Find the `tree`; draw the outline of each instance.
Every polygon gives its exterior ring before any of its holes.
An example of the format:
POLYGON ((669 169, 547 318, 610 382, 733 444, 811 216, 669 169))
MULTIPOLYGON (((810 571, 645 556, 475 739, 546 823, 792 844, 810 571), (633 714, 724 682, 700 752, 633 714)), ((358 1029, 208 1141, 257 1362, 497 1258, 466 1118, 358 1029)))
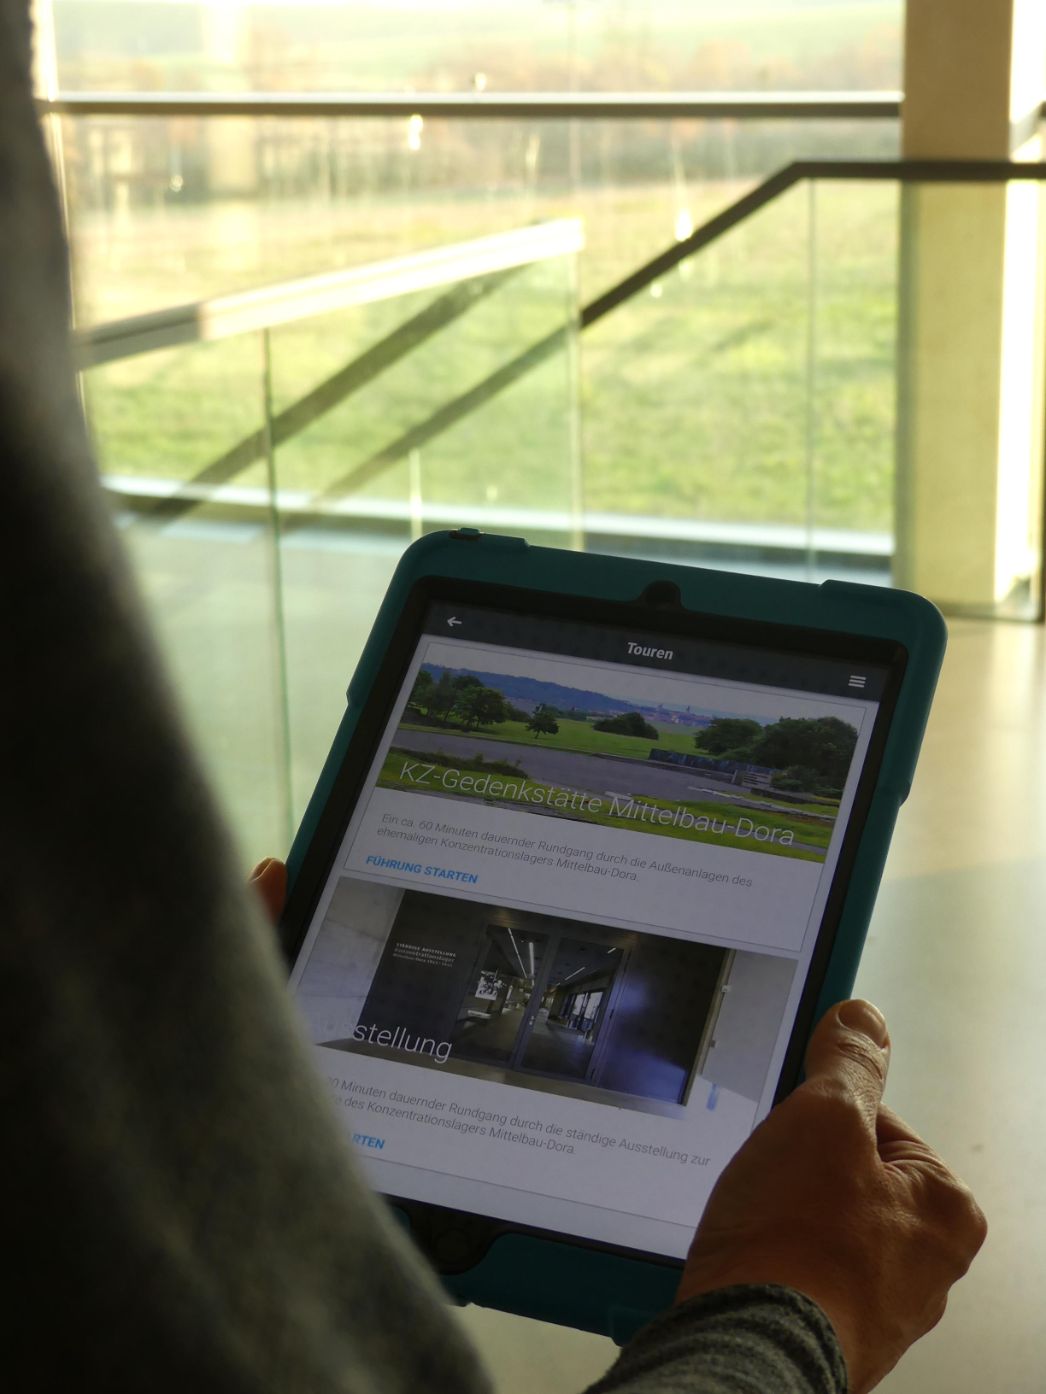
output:
POLYGON ((422 713, 428 714, 432 692, 435 686, 431 673, 422 667, 418 673, 410 696, 407 705, 422 713))
POLYGON ((639 711, 631 711, 597 721, 593 725, 593 730, 641 737, 651 740, 659 740, 659 734, 656 728, 644 719, 639 711))
POLYGON ((762 735, 764 728, 755 720, 742 718, 716 718, 694 736, 695 745, 701 753, 717 758, 727 758, 744 762, 754 759, 750 753, 753 746, 762 735))
POLYGON ((751 758, 755 763, 781 770, 797 767, 813 773, 820 784, 836 788, 843 788, 857 740, 857 730, 837 717, 816 718, 784 718, 764 729, 760 738, 753 745, 751 758))
POLYGON ((428 696, 429 705, 428 714, 432 719, 439 720, 445 725, 458 695, 450 672, 444 669, 428 696))
POLYGON ((492 688, 479 684, 467 686, 460 691, 451 713, 467 730, 478 726, 494 724, 506 720, 506 702, 501 693, 492 688))
POLYGON ((544 704, 539 704, 535 709, 527 724, 527 729, 533 731, 537 740, 542 734, 555 735, 559 730, 559 725, 555 718, 555 709, 549 707, 544 704))

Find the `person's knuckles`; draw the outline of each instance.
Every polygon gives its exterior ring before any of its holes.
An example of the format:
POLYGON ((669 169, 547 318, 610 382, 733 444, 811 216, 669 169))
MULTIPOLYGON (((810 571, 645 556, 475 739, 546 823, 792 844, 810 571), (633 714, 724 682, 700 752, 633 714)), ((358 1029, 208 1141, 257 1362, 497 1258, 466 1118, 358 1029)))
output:
POLYGON ((924 1321, 924 1334, 935 1328, 940 1322, 945 1314, 947 1306, 947 1294, 935 1300, 930 1302, 925 1310, 924 1321))
POLYGON ((986 1240, 988 1228, 987 1220, 971 1189, 934 1148, 920 1138, 912 1137, 907 1144, 911 1159, 907 1165, 922 1177, 927 1201, 938 1221, 965 1248, 971 1248, 970 1259, 986 1240))
POLYGON ((807 1081, 833 1079, 844 1082, 866 1107, 873 1103, 877 1114, 885 1086, 889 1062, 888 1052, 863 1033, 849 1029, 837 1021, 827 1020, 811 1040, 806 1059, 807 1081))
POLYGON ((914 1262, 933 1263, 941 1269, 949 1286, 966 1273, 987 1235, 987 1222, 983 1212, 967 1186, 950 1172, 938 1159, 928 1163, 915 1165, 908 1169, 908 1199, 914 1262))
POLYGON ((987 1240, 989 1229, 989 1223, 987 1217, 971 1192, 967 1192, 967 1200, 966 1221, 968 1226, 970 1241, 973 1246, 974 1256, 987 1240))
POLYGON ((908 1139, 924 1145, 922 1137, 910 1124, 888 1105, 880 1103, 876 1123, 877 1135, 884 1140, 908 1139))
POLYGON ((939 1179, 934 1189, 936 1214, 945 1245, 953 1257, 960 1274, 965 1273, 985 1241, 988 1231, 987 1219, 968 1187, 953 1176, 946 1180, 939 1179))
POLYGON ((846 1068, 806 1081, 793 1096, 801 1100, 805 1116, 804 1122, 812 1146, 829 1149, 828 1162, 832 1160, 832 1149, 858 1149, 862 1156, 871 1157, 875 1150, 875 1140, 871 1120, 874 1116, 874 1084, 855 1068, 846 1068))
POLYGON ((940 1156, 926 1141, 912 1131, 902 1134, 895 1133, 886 1137, 877 1129, 877 1142, 881 1158, 885 1164, 898 1167, 911 1166, 950 1175, 949 1169, 940 1156))

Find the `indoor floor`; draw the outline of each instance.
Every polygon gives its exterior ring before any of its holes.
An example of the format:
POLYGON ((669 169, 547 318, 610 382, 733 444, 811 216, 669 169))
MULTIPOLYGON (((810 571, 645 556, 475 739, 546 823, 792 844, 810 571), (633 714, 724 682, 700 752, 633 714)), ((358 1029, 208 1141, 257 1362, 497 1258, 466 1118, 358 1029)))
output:
POLYGON ((550 1021, 539 1015, 532 1028, 524 1058, 525 1067, 546 1074, 583 1078, 590 1062, 595 1042, 579 1031, 550 1021))
MULTIPOLYGON (((968 1277, 955 1289, 945 1318, 879 1387, 883 1394, 1038 1394, 1046 1385, 1046 800, 1046 636, 1042 628, 1013 624, 953 623, 949 651, 911 797, 902 812, 857 982, 857 992, 876 1001, 889 1018, 894 1050, 887 1100, 934 1144, 972 1187, 988 1217, 990 1234, 968 1277)), ((461 1318, 482 1349, 500 1394, 577 1394, 604 1371, 615 1349, 604 1339, 469 1307, 461 1318)))

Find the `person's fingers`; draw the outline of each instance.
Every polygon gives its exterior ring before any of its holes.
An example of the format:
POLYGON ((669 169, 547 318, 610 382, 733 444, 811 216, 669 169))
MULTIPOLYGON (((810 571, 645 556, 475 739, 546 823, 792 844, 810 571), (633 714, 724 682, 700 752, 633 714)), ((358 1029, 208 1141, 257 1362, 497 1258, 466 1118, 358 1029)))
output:
POLYGON ((941 1175, 949 1174, 947 1166, 933 1147, 929 1144, 892 1110, 882 1104, 876 1122, 876 1142, 880 1157, 885 1164, 893 1166, 921 1166, 941 1175))
POLYGON ((839 1004, 827 1012, 818 1025, 808 1045, 805 1065, 807 1085, 823 1090, 840 1091, 856 1102, 869 1129, 876 1128, 889 1062, 889 1034, 884 1017, 872 1004, 861 1000, 853 1000, 839 1004))
POLYGON ((884 1104, 880 1109, 877 1125, 877 1132, 881 1140, 888 1141, 898 1138, 918 1136, 913 1129, 895 1110, 884 1104))
POLYGON ((922 1139, 909 1124, 888 1106, 882 1105, 879 1111, 876 1125, 877 1141, 883 1146, 913 1142, 922 1143, 922 1139))
MULTIPOLYGON (((959 1210, 955 1226, 949 1222, 948 1228, 956 1228, 966 1234, 984 1225, 983 1215, 974 1201, 969 1189, 951 1169, 936 1150, 916 1133, 892 1110, 882 1105, 877 1122, 877 1147, 881 1161, 887 1168, 904 1174, 910 1184, 920 1184, 924 1197, 932 1193, 938 1206, 959 1210), (966 1221, 971 1213, 973 1217, 971 1224, 966 1221)), ((966 1260, 966 1265, 983 1240, 983 1231, 966 1260)))
POLYGON ((281 914, 286 900, 287 882, 286 864, 276 858, 271 857, 265 859, 254 868, 249 879, 249 884, 256 889, 271 920, 275 924, 281 914))
POLYGON ((922 1215, 934 1217, 938 1253, 941 1260, 950 1265, 952 1283, 966 1272, 987 1235, 987 1221, 969 1188, 951 1169, 933 1147, 920 1137, 892 1110, 882 1107, 880 1111, 877 1139, 879 1155, 886 1169, 904 1178, 904 1182, 919 1199, 922 1215))

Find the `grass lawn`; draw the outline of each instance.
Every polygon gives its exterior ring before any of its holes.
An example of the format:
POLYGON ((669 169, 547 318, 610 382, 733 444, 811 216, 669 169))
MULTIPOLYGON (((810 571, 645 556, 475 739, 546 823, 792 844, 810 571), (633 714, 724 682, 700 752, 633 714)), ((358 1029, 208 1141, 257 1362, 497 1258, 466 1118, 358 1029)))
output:
POLYGON ((773 791, 760 791, 753 796, 764 802, 771 803, 785 812, 806 813, 815 816, 834 819, 838 814, 839 808, 839 800, 831 800, 803 802, 795 802, 782 800, 775 798, 773 791))
MULTIPOLYGON (((554 735, 542 735, 537 739, 522 721, 509 721, 467 732, 460 728, 402 721, 399 731, 422 731, 429 734, 466 735, 471 739, 507 741, 525 748, 556 749, 645 760, 656 744, 648 738, 596 731, 590 723, 562 717, 556 719, 560 730, 554 735)), ((658 748, 697 754, 692 731, 654 722, 660 733, 658 748)))

